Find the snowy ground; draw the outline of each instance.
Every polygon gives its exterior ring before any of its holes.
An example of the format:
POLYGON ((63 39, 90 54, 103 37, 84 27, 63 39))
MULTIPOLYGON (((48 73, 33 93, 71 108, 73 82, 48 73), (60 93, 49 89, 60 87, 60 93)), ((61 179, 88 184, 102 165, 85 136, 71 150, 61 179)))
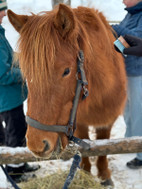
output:
MULTIPOLYGON (((132 170, 126 167, 126 162, 134 158, 136 154, 123 154, 121 155, 110 155, 108 156, 109 162, 109 166, 112 172, 112 179, 115 185, 115 189, 142 189, 142 169, 136 170, 132 170)), ((37 177, 41 177, 46 175, 47 174, 52 173, 55 171, 65 170, 70 168, 72 161, 72 159, 68 161, 56 160, 50 161, 46 161, 35 163, 29 163, 32 164, 40 164, 41 168, 37 171, 34 173, 37 177)), ((124 137, 125 129, 125 124, 122 116, 120 116, 115 123, 113 129, 112 128, 111 138, 122 138, 124 137)), ((0 170, 0 189, 12 189, 11 185, 8 183, 2 170, 0 170)), ((97 172, 95 164, 95 158, 91 158, 92 168, 92 173, 95 177, 97 174, 97 172)), ((28 172, 27 177, 32 177, 33 173, 29 173, 28 172)), ((94 137, 92 133, 91 138, 94 137)))
MULTIPOLYGON (((112 171, 112 178, 115 184, 115 189, 142 189, 142 169, 138 170, 131 170, 126 167, 126 162, 134 158, 136 154, 126 154, 122 155, 112 155, 108 156, 109 158, 109 164, 110 168, 112 171)), ((110 1, 102 0, 87 0, 72 0, 72 6, 75 7, 81 4, 81 1, 84 5, 88 5, 91 7, 95 5, 95 7, 101 9, 99 10, 103 11, 108 20, 118 20, 116 21, 122 20, 126 13, 123 9, 124 9, 124 5, 122 4, 122 0, 108 0, 110 1)), ((11 9, 17 13, 22 14, 29 14, 30 12, 34 12, 34 13, 45 10, 50 10, 51 8, 51 4, 50 0, 26 0, 22 1, 18 0, 7 0, 10 9, 11 9)), ((61 169, 65 169, 69 168, 71 164, 71 160, 66 162, 58 160, 58 161, 53 160, 55 161, 50 161, 42 162, 38 163, 41 165, 41 169, 36 172, 37 177, 38 176, 42 176, 46 174, 47 173, 53 173, 53 167, 55 171, 61 169)), ((18 38, 18 34, 12 27, 9 23, 7 19, 8 18, 5 18, 3 24, 3 25, 6 29, 6 34, 8 39, 10 43, 14 49, 15 51, 16 43, 18 38)), ((125 124, 122 116, 120 116, 114 125, 112 132, 111 138, 122 138, 124 137, 125 129, 125 124)), ((0 171, 0 189, 12 189, 12 187, 8 184, 6 179, 5 176, 1 170, 0 171)), ((96 175, 96 169, 94 164, 92 162, 92 174, 96 175)), ((25 112, 26 110, 26 103, 25 105, 25 112)))

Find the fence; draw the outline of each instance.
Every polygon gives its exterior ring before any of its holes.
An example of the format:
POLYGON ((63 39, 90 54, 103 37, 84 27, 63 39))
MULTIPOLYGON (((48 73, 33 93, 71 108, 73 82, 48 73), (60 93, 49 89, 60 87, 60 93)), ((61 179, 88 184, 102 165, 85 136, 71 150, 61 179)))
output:
POLYGON ((28 148, 19 147, 15 148, 5 147, 0 147, 0 164, 7 164, 14 163, 29 162, 45 160, 53 160, 61 158, 59 159, 67 160, 74 156, 75 155, 78 149, 80 151, 83 157, 98 156, 102 156, 110 154, 118 154, 131 153, 142 152, 142 137, 132 137, 130 138, 115 139, 95 140, 96 141, 85 140, 89 145, 90 143, 90 149, 88 150, 86 150, 76 145, 68 145, 66 149, 60 154, 53 153, 51 157, 47 159, 42 159, 34 157, 32 153, 28 150, 28 148))

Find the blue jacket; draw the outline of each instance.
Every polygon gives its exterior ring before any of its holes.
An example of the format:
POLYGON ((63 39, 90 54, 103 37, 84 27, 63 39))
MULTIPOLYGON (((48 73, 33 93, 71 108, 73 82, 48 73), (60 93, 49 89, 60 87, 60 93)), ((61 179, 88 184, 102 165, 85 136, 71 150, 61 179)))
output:
POLYGON ((21 73, 19 68, 15 66, 12 65, 13 61, 13 51, 5 36, 5 32, 4 28, 0 25, 0 113, 3 112, 10 110, 17 107, 22 104, 23 104, 23 102, 27 97, 27 88, 25 84, 23 84, 23 81, 21 73))
MULTIPOLYGON (((138 4, 134 6, 129 8, 125 8, 125 9, 128 13, 127 14, 123 20, 119 25, 114 25, 112 26, 114 30, 115 30, 119 37, 120 35, 124 36, 126 34, 128 34, 142 38, 142 2, 139 2, 138 4)), ((142 57, 133 56, 131 55, 127 55, 129 56, 125 57, 125 62, 127 74, 129 76, 138 76, 142 75, 142 57)))

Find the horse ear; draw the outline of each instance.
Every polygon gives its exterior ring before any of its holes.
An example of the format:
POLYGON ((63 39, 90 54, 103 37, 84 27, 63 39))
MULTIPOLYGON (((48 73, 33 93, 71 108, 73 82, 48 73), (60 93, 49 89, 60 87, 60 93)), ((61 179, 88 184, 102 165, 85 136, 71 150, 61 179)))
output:
POLYGON ((55 18, 54 23, 55 27, 57 28, 59 32, 62 36, 63 37, 64 37, 73 31, 75 27, 75 20, 73 11, 67 6, 63 4, 60 4, 59 7, 57 14, 55 18))
POLYGON ((14 11, 8 10, 7 13, 9 20, 13 26, 16 30, 17 32, 21 32, 20 31, 23 26, 27 21, 28 20, 28 16, 26 15, 18 15, 13 12, 14 11))

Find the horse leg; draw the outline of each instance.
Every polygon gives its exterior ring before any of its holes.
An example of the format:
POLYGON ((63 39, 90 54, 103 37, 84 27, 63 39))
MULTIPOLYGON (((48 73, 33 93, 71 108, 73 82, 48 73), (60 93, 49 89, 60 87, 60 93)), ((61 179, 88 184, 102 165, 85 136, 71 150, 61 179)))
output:
MULTIPOLYGON (((98 177, 101 178, 102 182, 101 184, 105 186, 109 185, 113 186, 113 183, 111 179, 111 173, 108 167, 108 163, 107 156, 99 156, 97 160, 97 161, 98 177)), ((110 133, 112 126, 107 127, 101 128, 96 129, 96 139, 109 139, 110 137, 110 133)))
MULTIPOLYGON (((82 139, 89 139, 88 128, 88 126, 84 125, 77 125, 77 129, 75 133, 75 136, 82 139)), ((83 157, 81 162, 80 167, 82 168, 86 171, 90 172, 91 170, 91 165, 88 157, 83 157)))

